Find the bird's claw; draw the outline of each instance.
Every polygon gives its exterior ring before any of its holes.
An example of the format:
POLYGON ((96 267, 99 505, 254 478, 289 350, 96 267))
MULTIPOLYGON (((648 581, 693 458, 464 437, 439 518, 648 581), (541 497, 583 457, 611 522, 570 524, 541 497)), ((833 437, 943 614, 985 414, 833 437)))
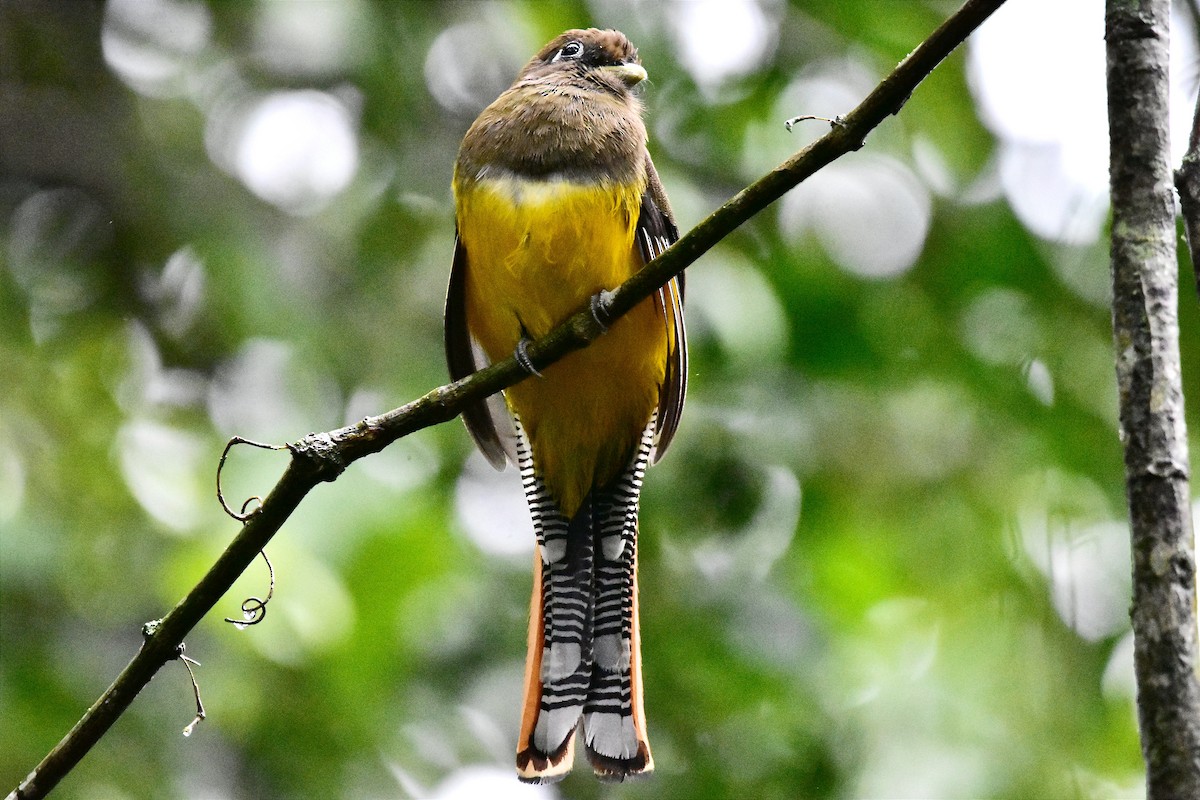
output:
POLYGON ((609 325, 609 310, 614 293, 607 290, 602 290, 590 298, 589 307, 592 317, 600 328, 602 332, 607 332, 609 325))
POLYGON ((530 340, 523 336, 519 341, 514 352, 514 357, 521 368, 529 374, 541 378, 545 376, 535 368, 528 353, 528 347, 530 340))

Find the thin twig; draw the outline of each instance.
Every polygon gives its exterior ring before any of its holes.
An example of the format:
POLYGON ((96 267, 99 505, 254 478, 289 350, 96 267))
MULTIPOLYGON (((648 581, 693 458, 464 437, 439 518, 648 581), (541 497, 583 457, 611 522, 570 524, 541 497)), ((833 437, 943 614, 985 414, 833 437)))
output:
POLYGON ((831 126, 843 124, 840 117, 830 118, 814 115, 801 115, 789 119, 784 122, 785 128, 787 131, 791 132, 796 124, 803 121, 821 121, 829 123, 831 126))
MULTIPOLYGON (((44 797, 108 730, 160 667, 174 656, 174 648, 222 596, 317 483, 335 480, 349 464, 415 431, 455 418, 464 408, 529 376, 512 356, 456 382, 442 386, 401 407, 341 429, 308 436, 287 446, 293 456, 282 477, 200 582, 165 618, 156 632, 85 715, 8 798, 26 800, 44 797)), ((900 110, 924 78, 1006 0, 969 0, 904 59, 839 125, 732 198, 611 294, 607 317, 612 320, 629 311, 753 216, 830 162, 862 146, 869 131, 900 110)), ((586 306, 526 349, 532 366, 541 369, 600 336, 603 329, 586 306)))
POLYGON ((184 647, 182 643, 178 650, 178 658, 184 665, 187 670, 193 688, 196 705, 196 714, 192 721, 182 730, 183 736, 190 737, 198 724, 206 718, 206 713, 201 699, 200 690, 192 666, 200 667, 200 663, 184 654, 184 647))
POLYGON ((1200 0, 1188 0, 1184 4, 1188 12, 1192 26, 1192 32, 1198 38, 1200 38, 1200 0))
MULTIPOLYGON (((1200 94, 1198 94, 1188 148, 1174 176, 1182 213, 1197 297, 1200 301, 1200 94)), ((1200 31, 1200 19, 1196 23, 1200 31)))

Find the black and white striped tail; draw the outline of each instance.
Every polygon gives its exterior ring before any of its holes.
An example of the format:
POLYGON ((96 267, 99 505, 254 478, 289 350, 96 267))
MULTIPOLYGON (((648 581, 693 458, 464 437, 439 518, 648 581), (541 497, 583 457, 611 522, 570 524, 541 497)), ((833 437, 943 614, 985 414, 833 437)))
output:
POLYGON ((566 520, 536 474, 528 441, 518 422, 517 451, 523 481, 538 540, 526 676, 526 696, 517 756, 517 772, 522 781, 540 783, 559 781, 572 767, 575 730, 582 720, 585 749, 598 777, 615 780, 652 771, 653 764, 646 735, 642 702, 637 610, 636 557, 638 498, 651 449, 655 422, 652 418, 627 469, 606 486, 592 489, 573 518, 566 520))

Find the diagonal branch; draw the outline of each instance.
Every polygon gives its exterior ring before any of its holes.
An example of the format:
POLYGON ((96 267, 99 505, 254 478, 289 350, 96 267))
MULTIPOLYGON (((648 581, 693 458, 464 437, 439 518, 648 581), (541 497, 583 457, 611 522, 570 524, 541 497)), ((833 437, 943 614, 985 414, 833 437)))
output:
MULTIPOLYGON (((321 482, 335 480, 348 465, 417 430, 453 419, 466 407, 529 376, 512 357, 453 383, 435 389, 404 406, 344 428, 308 436, 288 446, 292 457, 282 477, 206 575, 160 623, 114 682, 7 800, 31 800, 45 796, 78 762, 116 721, 161 666, 175 658, 179 644, 265 546, 311 489, 321 482)), ((610 321, 631 309, 756 214, 812 174, 848 152, 862 148, 867 134, 902 107, 923 79, 1005 0, 969 0, 903 60, 854 110, 833 125, 831 131, 732 198, 607 298, 606 311, 610 321)), ((604 330, 586 307, 528 348, 527 355, 539 370, 597 338, 604 330)))

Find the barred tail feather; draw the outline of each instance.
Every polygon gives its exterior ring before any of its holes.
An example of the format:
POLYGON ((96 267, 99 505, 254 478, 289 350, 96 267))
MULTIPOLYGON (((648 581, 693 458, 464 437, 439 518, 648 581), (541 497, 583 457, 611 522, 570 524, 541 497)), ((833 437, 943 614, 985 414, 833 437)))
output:
POLYGON ((528 783, 558 782, 572 769, 575 730, 582 720, 586 751, 598 777, 616 781, 653 770, 642 704, 636 575, 637 514, 641 483, 651 453, 655 422, 652 418, 627 469, 606 486, 593 489, 572 519, 565 519, 535 473, 528 440, 517 421, 517 457, 538 541, 529 631, 525 698, 517 756, 518 778, 528 783))
POLYGON ((637 612, 636 558, 639 496, 645 471, 652 450, 655 420, 651 420, 629 467, 610 484, 593 492, 595 524, 594 637, 594 666, 583 719, 586 752, 596 774, 603 779, 620 781, 629 776, 648 773, 654 768, 645 728, 641 686, 640 642, 637 612))
POLYGON ((535 473, 528 439, 517 421, 517 456, 538 542, 526 677, 526 697, 517 757, 518 775, 522 781, 537 783, 555 782, 565 776, 572 767, 574 733, 583 711, 591 679, 593 659, 593 615, 592 592, 593 552, 592 513, 586 502, 571 520, 565 519, 535 473))
POLYGON ((533 745, 533 734, 540 712, 542 690, 541 671, 545 634, 543 612, 543 575, 541 552, 534 552, 534 577, 529 626, 527 657, 525 672, 525 694, 516 764, 519 780, 529 783, 551 783, 562 779, 571 769, 574 759, 574 737, 569 735, 560 747, 550 752, 541 751, 533 745))
POLYGON ((627 777, 650 773, 653 766, 646 730, 642 694, 641 666, 636 593, 636 553, 628 561, 628 591, 621 590, 629 602, 622 603, 626 629, 615 652, 605 653, 597 636, 596 661, 583 718, 583 724, 586 752, 597 776, 606 780, 620 781, 627 777))

